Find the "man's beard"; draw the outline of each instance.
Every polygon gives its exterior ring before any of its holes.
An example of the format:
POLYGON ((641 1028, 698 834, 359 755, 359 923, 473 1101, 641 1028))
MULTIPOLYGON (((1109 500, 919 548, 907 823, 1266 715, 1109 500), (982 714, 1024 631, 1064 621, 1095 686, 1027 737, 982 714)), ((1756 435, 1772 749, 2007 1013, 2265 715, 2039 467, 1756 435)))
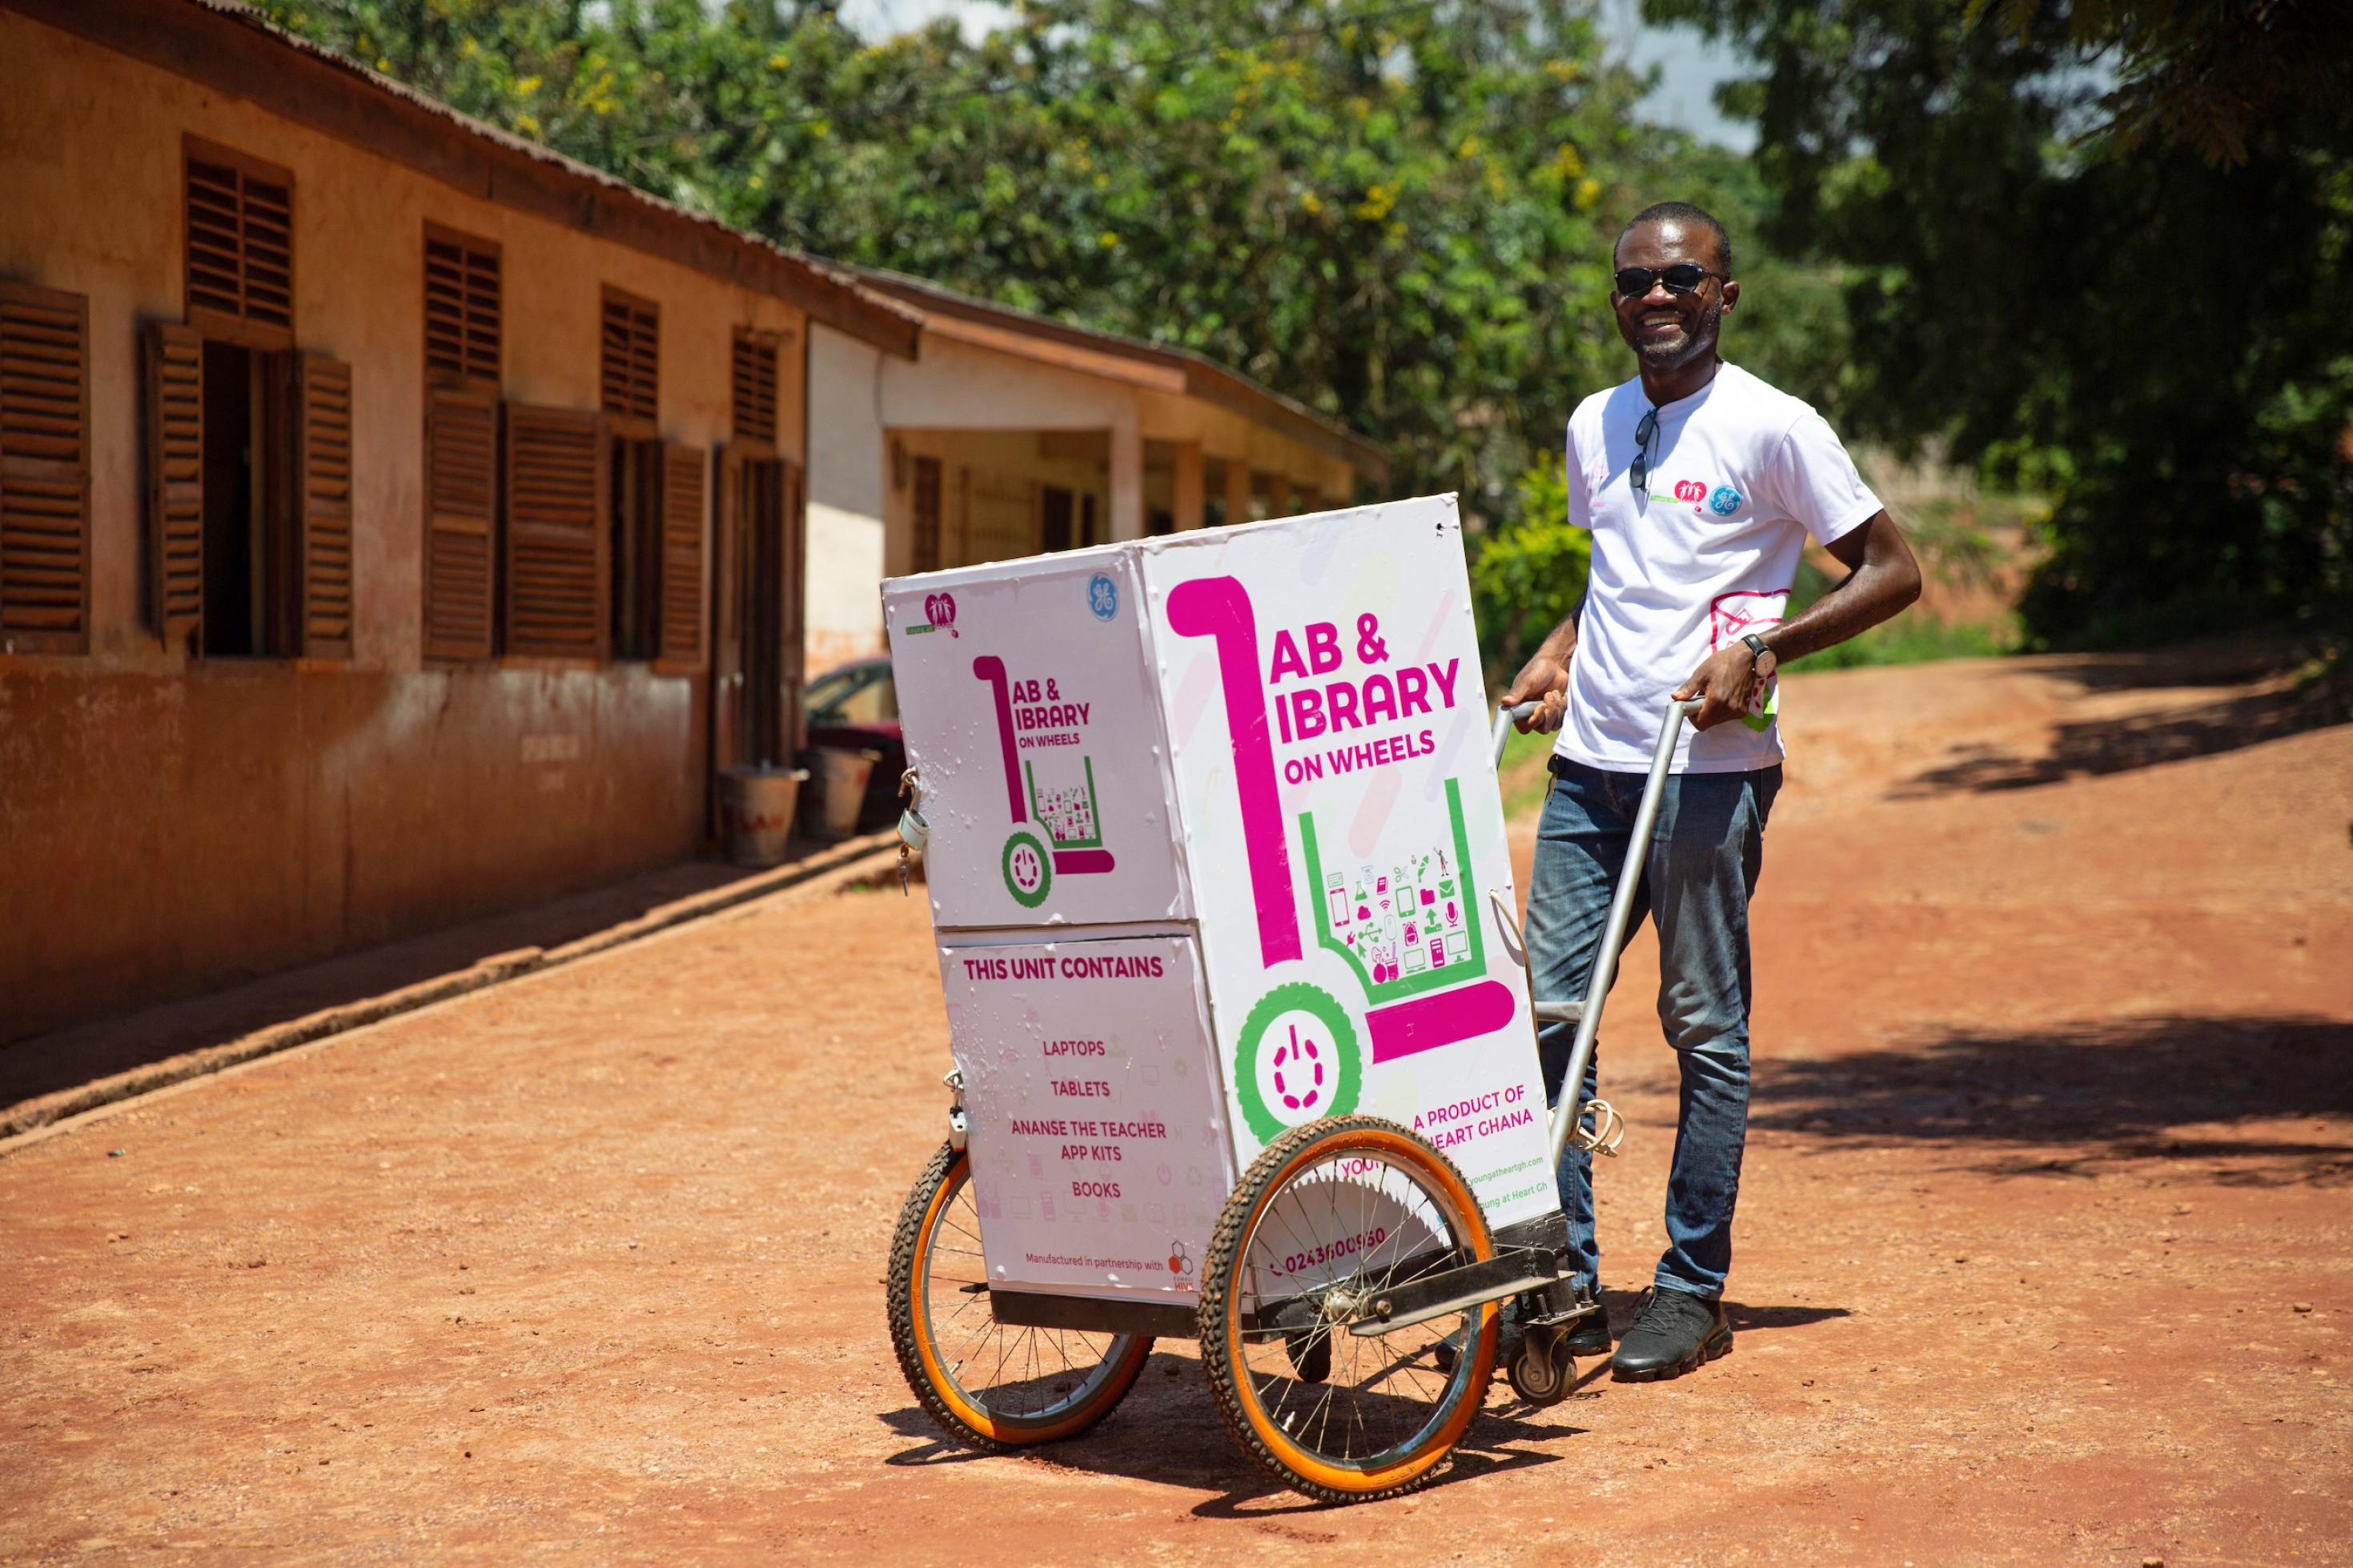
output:
POLYGON ((1719 337, 1722 308, 1719 302, 1710 301, 1704 306, 1695 330, 1679 342, 1669 343, 1659 342, 1631 344, 1643 369, 1664 372, 1679 369, 1714 352, 1719 337))

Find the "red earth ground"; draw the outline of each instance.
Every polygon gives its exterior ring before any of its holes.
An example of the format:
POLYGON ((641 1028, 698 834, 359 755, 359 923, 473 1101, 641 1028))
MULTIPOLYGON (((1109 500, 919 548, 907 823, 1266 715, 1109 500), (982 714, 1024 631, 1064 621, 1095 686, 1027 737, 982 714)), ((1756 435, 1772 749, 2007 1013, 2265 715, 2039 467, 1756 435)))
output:
MULTIPOLYGON (((2353 1559, 2353 726, 2314 729, 2285 679, 2229 648, 2161 658, 2013 660, 1792 677, 1785 699, 1793 762, 1771 830, 1757 923, 1757 1086, 1730 1309, 1736 1353, 1674 1384, 1588 1383, 1565 1405, 1532 1412, 1501 1386, 1442 1483, 1410 1500, 1335 1510, 1271 1488, 1226 1439, 1189 1344, 1163 1344, 1134 1394, 1093 1433, 1026 1458, 979 1458, 941 1441, 899 1379, 880 1279, 902 1194, 944 1129, 944 1020, 923 905, 889 889, 789 895, 135 1102, 0 1158, 0 1560, 882 1559, 976 1563, 1377 1554, 1385 1562, 2263 1563, 2353 1559)), ((1670 1060, 1646 1007, 1656 969, 1645 937, 1621 981, 1603 1082, 1632 1124, 1626 1154, 1601 1173, 1605 1282, 1621 1328, 1655 1254, 1673 1112, 1670 1060)))

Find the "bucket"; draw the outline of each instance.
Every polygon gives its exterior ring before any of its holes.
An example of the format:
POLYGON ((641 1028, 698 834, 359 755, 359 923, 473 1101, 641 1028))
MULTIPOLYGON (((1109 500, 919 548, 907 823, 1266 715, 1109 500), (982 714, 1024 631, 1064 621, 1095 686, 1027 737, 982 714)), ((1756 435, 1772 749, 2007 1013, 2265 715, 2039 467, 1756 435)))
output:
POLYGON ((881 756, 878 751, 815 748, 804 754, 814 786, 800 797, 803 833, 824 842, 846 838, 856 831, 872 768, 881 756))
POLYGON ((733 863, 748 868, 770 868, 785 860, 802 784, 809 776, 806 770, 737 765, 723 770, 720 776, 721 821, 727 856, 733 863))

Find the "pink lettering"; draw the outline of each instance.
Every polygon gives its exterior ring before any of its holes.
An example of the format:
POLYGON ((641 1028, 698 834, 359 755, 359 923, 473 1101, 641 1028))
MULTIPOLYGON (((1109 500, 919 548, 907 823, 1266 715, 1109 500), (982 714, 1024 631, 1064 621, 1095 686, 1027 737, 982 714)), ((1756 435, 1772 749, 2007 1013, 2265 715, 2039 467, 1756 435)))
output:
POLYGON ((1355 687, 1345 682, 1333 682, 1324 688, 1330 716, 1330 728, 1335 732, 1344 728, 1362 727, 1364 721, 1357 715, 1358 694, 1355 687))
POLYGON ((1274 651, 1268 685, 1278 685, 1287 673, 1304 678, 1309 671, 1301 658, 1294 641, 1287 630, 1279 630, 1275 637, 1274 651))
POLYGON ((1309 656, 1314 674, 1327 674, 1338 668, 1341 660, 1335 626, 1328 623, 1317 623, 1306 627, 1309 648, 1309 656))
POLYGON ((1456 702, 1454 693, 1460 660, 1449 660, 1442 670, 1434 664, 1429 667, 1432 678, 1438 686, 1443 705, 1450 708, 1456 702))
POLYGON ((1428 679, 1421 668, 1405 668, 1398 671, 1397 681, 1398 702, 1400 717, 1416 713, 1428 714, 1432 710, 1427 695, 1428 679))

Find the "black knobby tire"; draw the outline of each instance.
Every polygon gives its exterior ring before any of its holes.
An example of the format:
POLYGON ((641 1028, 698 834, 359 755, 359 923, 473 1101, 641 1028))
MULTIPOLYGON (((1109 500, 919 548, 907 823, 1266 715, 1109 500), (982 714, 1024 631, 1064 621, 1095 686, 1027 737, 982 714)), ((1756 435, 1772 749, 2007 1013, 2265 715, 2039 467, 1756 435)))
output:
MULTIPOLYGON (((1492 1258, 1493 1242, 1468 1184, 1448 1158, 1408 1129, 1381 1118, 1359 1116, 1310 1121, 1267 1145, 1238 1184, 1221 1213, 1204 1258, 1198 1317, 1202 1360, 1221 1415, 1235 1443, 1277 1481, 1318 1501, 1357 1502, 1398 1496, 1431 1481, 1480 1411, 1493 1373, 1499 1318, 1492 1303, 1387 1337, 1358 1339, 1327 1328, 1319 1352, 1301 1337, 1293 1297, 1271 1323, 1253 1327, 1245 1318, 1258 1294, 1243 1282, 1255 1234, 1293 1184, 1353 1151, 1406 1174, 1422 1197, 1438 1202, 1450 1226, 1453 1263, 1492 1258), (1261 1384, 1273 1384, 1288 1366, 1292 1382, 1354 1394, 1388 1383, 1388 1372, 1360 1379, 1357 1367, 1334 1368, 1329 1353, 1335 1345, 1345 1354, 1388 1356, 1409 1375, 1436 1377, 1441 1385, 1427 1426, 1362 1462, 1311 1446, 1305 1436, 1315 1417, 1282 1419, 1270 1411, 1261 1384), (1421 1374, 1413 1364, 1426 1353, 1434 1365, 1450 1322, 1471 1350, 1442 1370, 1421 1374)), ((1367 1252, 1342 1289, 1377 1283, 1377 1254, 1367 1252)), ((1330 1444, 1327 1395, 1325 1426, 1314 1443, 1330 1444)))
MULTIPOLYGON (((1151 1351, 1149 1336, 1090 1334, 996 1324, 993 1314, 964 1322, 969 1339, 1003 1347, 996 1366, 1023 1365, 1015 1352, 1026 1342, 1032 1365, 1041 1349, 1063 1361, 1068 1389, 1059 1399, 1044 1396, 1062 1391, 1053 1373, 1022 1382, 987 1390, 966 1387, 958 1376, 966 1359, 942 1346, 941 1328, 952 1320, 987 1310, 985 1291, 965 1291, 944 1319, 933 1300, 933 1279, 953 1222, 954 1201, 970 1187, 968 1153, 944 1142, 917 1178, 894 1232, 887 1279, 888 1314, 894 1351, 910 1387, 928 1413, 955 1438, 986 1451, 1003 1452, 1072 1436, 1102 1420, 1134 1386, 1151 1351), (1069 1353, 1073 1338, 1080 1343, 1079 1357, 1069 1353)), ((975 1270, 985 1286, 985 1267, 975 1270)))

